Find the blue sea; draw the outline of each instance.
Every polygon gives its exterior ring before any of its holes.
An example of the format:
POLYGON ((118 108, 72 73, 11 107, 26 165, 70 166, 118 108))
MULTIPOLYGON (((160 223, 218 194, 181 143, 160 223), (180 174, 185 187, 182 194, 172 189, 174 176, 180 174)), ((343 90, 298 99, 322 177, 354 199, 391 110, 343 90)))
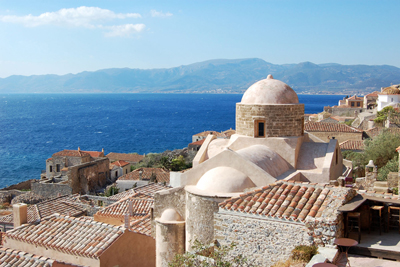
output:
MULTIPOLYGON (((29 179, 39 179, 41 171, 45 169, 45 162, 53 153, 66 149, 79 149, 93 151, 100 151, 103 147, 106 155, 110 152, 129 153, 136 152, 140 154, 184 148, 191 142, 192 135, 206 130, 223 131, 235 127, 235 104, 241 100, 242 95, 236 94, 12 94, 6 95, 2 94, 0 98, 0 188, 29 179)), ((305 104, 305 113, 318 113, 323 111, 323 107, 329 105, 336 105, 343 96, 339 95, 299 95, 299 102, 305 104)))

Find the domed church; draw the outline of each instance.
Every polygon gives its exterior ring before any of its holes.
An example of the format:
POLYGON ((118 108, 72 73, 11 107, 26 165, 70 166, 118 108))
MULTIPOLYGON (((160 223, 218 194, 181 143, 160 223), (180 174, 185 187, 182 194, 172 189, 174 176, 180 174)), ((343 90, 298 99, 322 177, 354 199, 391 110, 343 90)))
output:
POLYGON ((338 178, 344 170, 343 162, 337 140, 331 139, 329 143, 313 142, 304 131, 304 104, 299 103, 298 96, 290 86, 268 75, 266 79, 257 82, 248 88, 242 97, 241 102, 236 104, 236 134, 232 135, 230 139, 218 139, 212 135, 208 135, 193 161, 193 168, 184 172, 170 172, 170 183, 175 188, 155 194, 154 214, 156 229, 157 266, 161 266, 177 253, 184 251, 190 251, 193 243, 196 239, 205 244, 212 242, 214 237, 214 213, 218 211, 218 204, 229 198, 238 197, 245 192, 263 188, 279 181, 285 182, 290 181, 318 183, 327 183, 338 178), (183 219, 178 222, 162 220, 163 211, 172 209, 183 219), (168 238, 172 232, 177 234, 173 241, 168 238))

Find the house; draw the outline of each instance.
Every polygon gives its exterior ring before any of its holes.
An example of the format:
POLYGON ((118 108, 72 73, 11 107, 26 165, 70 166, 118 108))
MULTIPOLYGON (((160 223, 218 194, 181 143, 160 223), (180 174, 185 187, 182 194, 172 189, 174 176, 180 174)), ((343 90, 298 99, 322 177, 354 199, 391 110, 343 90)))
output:
POLYGON ((130 163, 123 160, 118 160, 111 163, 110 164, 110 177, 112 181, 114 181, 119 177, 130 172, 131 170, 131 165, 130 163))
POLYGON ((114 201, 118 201, 127 197, 132 196, 138 193, 149 196, 154 197, 154 194, 159 191, 169 189, 172 187, 170 186, 157 183, 148 183, 148 184, 130 189, 109 197, 107 198, 110 200, 114 201))
POLYGON ((64 195, 77 193, 84 194, 98 190, 104 187, 107 183, 111 182, 109 178, 109 159, 104 156, 104 151, 100 152, 92 151, 83 151, 78 148, 78 150, 64 150, 51 155, 53 156, 46 161, 46 177, 37 183, 32 183, 32 192, 38 195, 46 197, 53 197, 60 193, 64 195))
POLYGON ((128 162, 132 165, 133 165, 140 162, 144 157, 144 155, 140 155, 136 153, 129 153, 131 154, 123 153, 118 153, 112 152, 108 154, 107 153, 106 157, 109 158, 110 162, 121 160, 128 162))
POLYGON ((400 85, 393 85, 385 88, 381 88, 381 92, 378 94, 377 105, 377 110, 380 111, 385 107, 388 106, 398 106, 400 102, 400 85))
POLYGON ((170 183, 170 171, 166 169, 162 168, 139 168, 118 178, 116 182, 119 190, 124 191, 131 188, 135 186, 141 186, 152 182, 168 184, 170 183))
POLYGON ((147 195, 139 193, 135 193, 134 195, 128 196, 109 206, 100 210, 94 214, 94 221, 106 223, 118 226, 124 225, 125 219, 125 215, 129 214, 129 221, 135 221, 144 217, 150 214, 150 210, 153 205, 154 201, 152 196, 147 195))
MULTIPOLYGON (((27 219, 26 223, 34 223, 39 221, 43 218, 52 215, 53 213, 57 213, 63 215, 67 215, 73 217, 80 217, 92 212, 90 210, 94 209, 91 202, 83 199, 78 193, 73 195, 67 195, 56 197, 50 199, 27 207, 27 219)), ((0 228, 1 232, 5 232, 14 228, 15 218, 14 219, 15 213, 10 214, 5 216, 0 217, 0 228)))
POLYGON ((363 107, 368 109, 372 109, 376 107, 377 103, 378 96, 380 92, 379 91, 375 91, 373 92, 368 94, 364 96, 364 105, 363 107))
POLYGON ((362 140, 363 135, 363 131, 359 129, 348 126, 344 124, 333 123, 315 122, 307 122, 304 126, 304 130, 309 133, 325 142, 329 142, 329 140, 334 139, 338 140, 339 143, 349 140, 362 140))
POLYGON ((222 138, 222 139, 226 138, 226 135, 222 133, 215 131, 203 131, 205 132, 198 133, 192 136, 192 142, 196 142, 204 139, 209 135, 213 135, 217 137, 218 138, 222 138))
MULTIPOLYGON (((223 231, 222 227, 217 225, 219 204, 232 198, 240 198, 248 192, 262 192, 264 187, 273 187, 279 189, 282 185, 295 184, 302 185, 293 192, 298 203, 307 189, 305 184, 310 185, 317 183, 325 184, 334 183, 344 170, 343 161, 337 139, 330 139, 328 144, 312 142, 304 129, 304 104, 299 103, 297 95, 290 86, 268 75, 267 79, 261 80, 250 86, 244 94, 240 103, 236 103, 236 133, 229 139, 219 139, 212 135, 208 135, 193 161, 193 168, 185 172, 173 173, 170 183, 174 188, 157 192, 154 196, 154 210, 153 215, 155 226, 157 266, 166 266, 175 254, 190 251, 195 240, 205 244, 211 244, 219 235, 218 228, 223 231)), ((263 241, 267 237, 251 234, 241 236, 249 241, 256 242, 257 253, 261 251, 261 246, 271 248, 276 244, 263 241)), ((322 194, 311 198, 307 192, 307 199, 313 199, 310 205, 318 199, 318 209, 329 194, 329 189, 314 190, 322 194)), ((271 205, 275 203, 283 208, 291 201, 283 199, 289 194, 274 195, 271 205)), ((279 231, 286 229, 292 233, 295 228, 283 227, 279 231)), ((310 237, 292 242, 297 244, 302 240, 312 241, 310 237)), ((246 251, 245 256, 252 255, 251 251, 246 251)), ((299 229, 306 226, 303 222, 299 229)), ((288 220, 289 225, 295 220, 288 220)), ((292 244, 290 239, 286 245, 292 244)), ((309 204, 301 201, 302 205, 309 204)), ((313 207, 307 207, 308 211, 313 207)), ((263 228, 259 226, 257 231, 263 228)))
POLYGON ((71 217, 57 214, 54 214, 43 219, 40 223, 34 224, 25 224, 6 233, 3 238, 3 246, 11 249, 15 249, 29 253, 34 254, 72 264, 95 267, 124 266, 155 266, 155 247, 154 240, 145 235, 130 231, 129 227, 115 226, 90 220, 71 217))
POLYGON ((365 148, 364 141, 362 140, 347 140, 339 144, 340 148, 342 152, 345 151, 349 151, 360 152, 364 151, 364 146, 365 148))
POLYGON ((338 106, 341 107, 358 108, 363 108, 364 104, 364 98, 362 97, 358 97, 355 95, 350 97, 345 97, 343 100, 339 100, 339 102, 338 106))
POLYGON ((201 146, 204 142, 205 139, 201 139, 201 140, 195 142, 189 143, 188 148, 188 150, 194 151, 198 151, 199 150, 201 146))

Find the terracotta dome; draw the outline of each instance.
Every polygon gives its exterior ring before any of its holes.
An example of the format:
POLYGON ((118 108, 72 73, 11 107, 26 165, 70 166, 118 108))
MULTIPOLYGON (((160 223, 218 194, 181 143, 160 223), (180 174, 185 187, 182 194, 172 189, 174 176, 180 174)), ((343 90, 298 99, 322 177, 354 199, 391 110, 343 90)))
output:
POLYGON ((273 79, 272 75, 268 75, 266 79, 259 81, 255 83, 247 89, 242 98, 241 103, 244 104, 297 104, 299 103, 297 94, 292 88, 285 83, 281 81, 273 79))

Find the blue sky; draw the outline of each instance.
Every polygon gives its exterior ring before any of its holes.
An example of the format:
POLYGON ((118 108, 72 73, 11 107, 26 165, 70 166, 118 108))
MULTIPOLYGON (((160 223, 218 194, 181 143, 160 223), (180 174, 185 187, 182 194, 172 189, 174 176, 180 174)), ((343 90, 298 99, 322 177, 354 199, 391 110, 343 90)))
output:
POLYGON ((56 74, 76 73, 107 68, 168 68, 212 59, 259 58, 275 64, 297 63, 301 62, 380 65, 391 65, 400 67, 400 0, 387 1, 382 0, 344 1, 337 0, 291 1, 282 0, 276 1, 209 1, 203 0, 169 1, 126 1, 122 0, 108 1, 10 1, 0 0, 0 78, 12 75, 56 74))

